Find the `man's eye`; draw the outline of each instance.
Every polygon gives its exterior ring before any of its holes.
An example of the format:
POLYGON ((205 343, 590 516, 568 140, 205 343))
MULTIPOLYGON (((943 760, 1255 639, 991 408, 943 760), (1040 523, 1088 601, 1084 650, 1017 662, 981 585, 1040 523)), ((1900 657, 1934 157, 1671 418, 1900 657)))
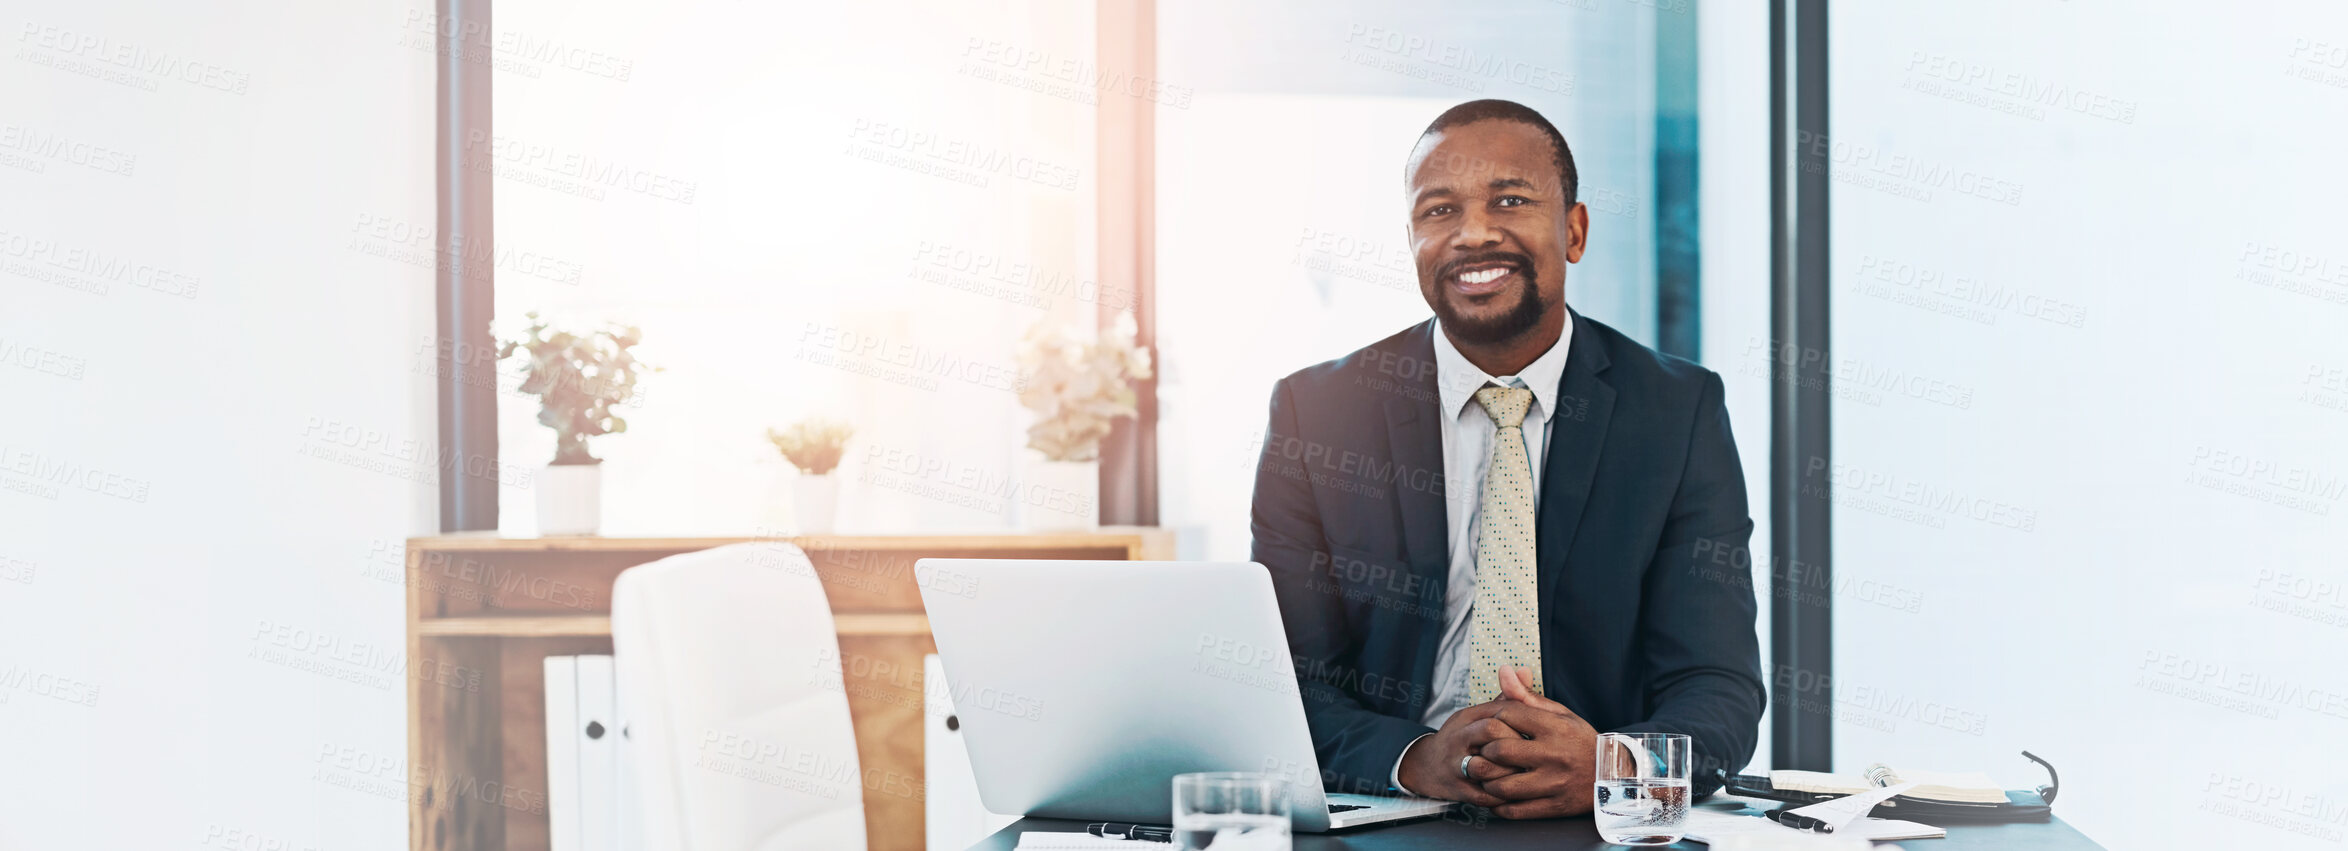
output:
POLYGON ((1525 204, 1530 203, 1530 200, 1519 196, 1510 195, 1501 197, 1495 201, 1495 205, 1507 207, 1519 206, 1525 204))
POLYGON ((1422 213, 1422 218, 1432 217, 1450 212, 1452 208, 1448 205, 1438 205, 1429 209, 1422 213))

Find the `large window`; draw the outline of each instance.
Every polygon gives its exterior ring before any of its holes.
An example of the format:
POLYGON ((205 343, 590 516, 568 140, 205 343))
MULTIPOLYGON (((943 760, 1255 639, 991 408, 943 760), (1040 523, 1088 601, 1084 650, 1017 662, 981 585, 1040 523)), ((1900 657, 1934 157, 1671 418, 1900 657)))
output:
POLYGON ((1402 163, 1425 124, 1453 104, 1484 97, 1515 99, 1547 114, 1572 144, 1592 217, 1590 253, 1567 276, 1568 299, 1576 309, 1651 344, 1656 338, 1654 213, 1655 8, 1619 3, 1520 4, 1487 1, 1441 8, 1325 3, 1232 2, 1166 3, 1160 10, 1160 64, 1165 78, 1197 89, 1187 109, 1160 108, 1158 120, 1158 293, 1161 350, 1168 366, 1160 384, 1165 523, 1198 528, 1207 556, 1244 559, 1249 547, 1248 502, 1272 384, 1291 371, 1353 351, 1429 316, 1406 245, 1402 163))
MULTIPOLYGON (((1098 297, 1091 283, 1093 93, 1055 74, 1072 62, 1091 67, 1093 31, 1090 3, 663 4, 497 0, 494 29, 480 47, 495 73, 493 136, 467 145, 467 158, 495 171, 497 268, 496 312, 501 330, 517 330, 530 310, 575 323, 624 322, 642 328, 641 357, 667 370, 645 378, 626 433, 593 441, 604 468, 605 531, 623 534, 794 529, 788 499, 775 498, 792 474, 763 436, 765 428, 816 415, 848 421, 857 430, 842 468, 841 528, 868 531, 1006 528, 1016 517, 1005 483, 1020 476, 1027 416, 1016 400, 1016 341, 1045 318, 1089 333, 1098 297)), ((552 432, 536 423, 536 400, 508 392, 498 400, 502 456, 525 470, 550 460, 552 432)), ((526 535, 534 523, 530 491, 506 487, 500 525, 526 535)))
MULTIPOLYGON (((1187 107, 1158 110, 1158 270, 1163 522, 1190 531, 1190 553, 1213 558, 1248 557, 1248 502, 1272 384, 1295 369, 1345 354, 1429 316, 1408 250, 1400 168, 1418 133, 1441 111, 1463 101, 1495 96, 1527 103, 1555 122, 1573 147, 1592 224, 1590 252, 1568 272, 1567 299, 1574 309, 1647 343, 1694 356, 1724 375, 1757 523, 1753 551, 1767 553, 1768 390, 1765 373, 1739 373, 1737 358, 1767 332, 1766 18, 1734 4, 1571 2, 1548 5, 1484 2, 1435 10, 1380 4, 1167 3, 1160 11, 1160 65, 1164 78, 1197 90, 1187 107), (1673 299, 1698 292, 1694 310, 1674 313, 1673 299), (1704 277, 1721 283, 1696 287, 1698 254, 1704 277)), ((1758 589, 1769 587, 1766 565, 1752 565, 1758 589)), ((1770 763, 1766 735, 1752 764, 1770 763)), ((1758 630, 1770 628, 1765 599, 1758 630)))

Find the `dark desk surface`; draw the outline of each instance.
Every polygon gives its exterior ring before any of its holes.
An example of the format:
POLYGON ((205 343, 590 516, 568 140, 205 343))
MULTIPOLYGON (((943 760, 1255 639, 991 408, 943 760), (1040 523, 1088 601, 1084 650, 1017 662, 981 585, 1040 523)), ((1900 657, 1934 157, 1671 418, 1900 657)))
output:
MULTIPOLYGON (((1576 849, 1624 849, 1601 841, 1589 817, 1538 821, 1513 821, 1491 818, 1477 824, 1468 816, 1456 812, 1442 819, 1428 819, 1328 834, 1296 834, 1294 851, 1417 851, 1421 849, 1539 849, 1543 851, 1572 851, 1576 849)), ((1898 844, 1911 851, 1964 851, 1968 849, 2102 849, 2099 845, 2058 819, 2048 823, 1950 826, 1945 839, 1908 840, 1898 844)), ((1012 824, 973 847, 971 851, 1013 851, 1022 832, 1084 832, 1086 822, 1030 818, 1012 824)), ((1738 810, 1744 801, 1730 796, 1715 796, 1698 806, 1729 811, 1738 810)), ((1666 849, 1705 849, 1705 844, 1684 840, 1666 849)))

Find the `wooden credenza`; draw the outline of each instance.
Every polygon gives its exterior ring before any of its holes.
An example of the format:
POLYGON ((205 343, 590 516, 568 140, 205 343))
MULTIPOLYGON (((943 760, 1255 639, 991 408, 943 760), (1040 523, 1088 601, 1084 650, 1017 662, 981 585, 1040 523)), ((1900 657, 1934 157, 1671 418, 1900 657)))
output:
POLYGON ((410 821, 410 847, 415 851, 543 851, 549 847, 542 659, 549 655, 611 653, 610 602, 614 579, 624 569, 672 555, 736 543, 788 541, 806 551, 824 585, 835 619, 860 764, 868 839, 872 849, 921 849, 924 843, 922 657, 935 651, 912 563, 927 557, 1173 559, 1174 535, 1160 528, 1109 527, 1097 531, 1030 534, 819 536, 792 538, 503 538, 487 533, 412 538, 406 549, 410 821))

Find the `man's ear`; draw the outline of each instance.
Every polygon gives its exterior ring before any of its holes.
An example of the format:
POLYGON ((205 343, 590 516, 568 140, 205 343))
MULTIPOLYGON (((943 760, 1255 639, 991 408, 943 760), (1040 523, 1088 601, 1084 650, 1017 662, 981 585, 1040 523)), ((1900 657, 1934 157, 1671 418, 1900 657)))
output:
POLYGON ((1565 217, 1565 238, 1564 242, 1565 258, 1569 263, 1578 263, 1584 253, 1590 221, 1586 204, 1577 202, 1565 217))

